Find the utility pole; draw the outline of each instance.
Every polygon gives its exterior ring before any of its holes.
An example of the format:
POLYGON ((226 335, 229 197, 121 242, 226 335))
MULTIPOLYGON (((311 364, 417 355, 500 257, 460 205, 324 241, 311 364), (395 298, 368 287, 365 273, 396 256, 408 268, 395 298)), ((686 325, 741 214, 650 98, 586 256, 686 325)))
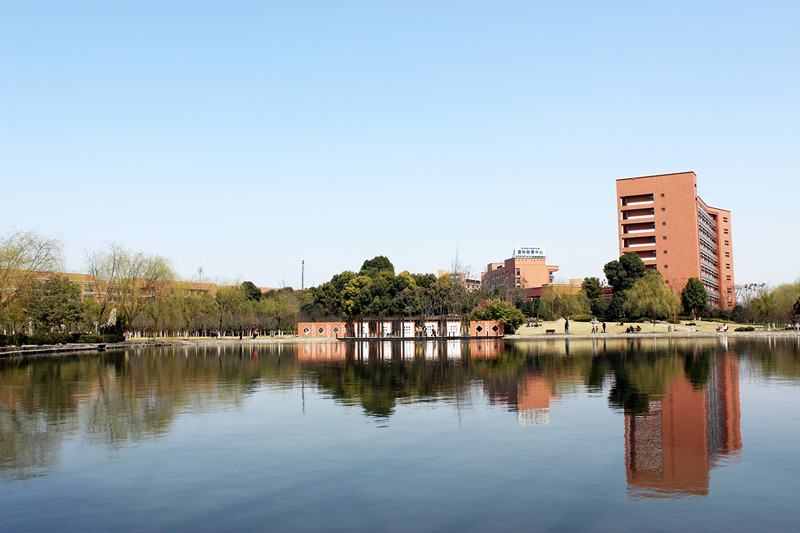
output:
POLYGON ((302 260, 301 273, 301 290, 304 290, 304 260, 302 260))

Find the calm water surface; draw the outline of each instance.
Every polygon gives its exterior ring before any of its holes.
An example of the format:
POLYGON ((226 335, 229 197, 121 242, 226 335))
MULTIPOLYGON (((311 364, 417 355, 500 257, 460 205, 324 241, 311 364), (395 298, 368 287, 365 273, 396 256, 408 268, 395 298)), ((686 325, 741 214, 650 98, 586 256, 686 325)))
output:
POLYGON ((315 344, 136 349, 68 358, 0 361, 0 531, 141 531, 145 530, 224 531, 476 531, 499 530, 597 531, 797 531, 800 511, 800 339, 656 340, 645 339, 596 341, 504 341, 361 344, 315 344))

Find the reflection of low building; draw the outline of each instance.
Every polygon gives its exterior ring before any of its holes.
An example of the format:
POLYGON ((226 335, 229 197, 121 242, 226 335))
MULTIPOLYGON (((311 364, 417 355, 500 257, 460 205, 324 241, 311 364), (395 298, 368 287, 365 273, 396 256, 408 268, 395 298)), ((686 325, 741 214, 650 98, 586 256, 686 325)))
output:
POLYGON ((297 354, 298 361, 344 361, 346 353, 344 349, 346 345, 334 341, 334 342, 311 342, 298 345, 297 354))
POLYGON ((357 320, 353 320, 333 322, 299 322, 296 329, 298 336, 312 338, 316 337, 335 338, 347 337, 352 338, 428 338, 432 337, 445 338, 450 338, 466 336, 475 337, 498 337, 504 335, 504 325, 492 320, 482 321, 467 321, 451 318, 433 317, 435 318, 364 318, 357 320))
POLYGON ((506 405, 511 410, 517 412, 519 425, 524 426, 549 424, 549 409, 553 400, 560 398, 560 394, 554 393, 552 382, 540 373, 529 373, 520 380, 514 379, 505 382, 495 383, 488 383, 486 387, 488 396, 493 404, 506 405))
POLYGON ((625 432, 626 466, 629 491, 636 497, 673 497, 677 495, 707 495, 710 470, 721 456, 737 454, 741 449, 738 360, 735 356, 711 362, 711 373, 704 389, 697 389, 683 373, 676 377, 661 400, 651 401, 648 412, 643 415, 626 415, 625 432))
POLYGON ((504 348, 503 341, 495 340, 491 339, 481 339, 471 340, 469 343, 469 353, 471 358, 482 359, 492 359, 497 358, 499 354, 504 348))
POLYGON ((520 389, 519 400, 517 405, 518 411, 518 422, 520 426, 538 425, 549 424, 549 409, 551 404, 551 400, 561 396, 554 393, 551 383, 540 374, 528 374, 520 385, 520 389))

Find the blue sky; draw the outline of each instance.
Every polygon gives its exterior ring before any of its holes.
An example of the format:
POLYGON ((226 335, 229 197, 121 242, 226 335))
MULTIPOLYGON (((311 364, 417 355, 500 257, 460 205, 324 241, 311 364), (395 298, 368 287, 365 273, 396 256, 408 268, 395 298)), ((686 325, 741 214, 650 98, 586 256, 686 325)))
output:
POLYGON ((398 271, 431 272, 448 267, 456 254, 478 273, 488 263, 509 257, 515 245, 544 245, 549 263, 561 266, 558 278, 602 276, 602 265, 618 256, 614 184, 616 178, 694 170, 700 195, 708 204, 732 210, 735 281, 780 283, 800 278, 800 246, 796 246, 800 167, 800 3, 794 2, 32 2, 5 1, 0 7, 0 229, 32 229, 62 238, 69 270, 82 270, 84 253, 114 240, 128 248, 169 257, 180 277, 194 278, 202 265, 205 279, 250 280, 261 286, 300 286, 300 261, 306 262, 306 286, 318 284, 377 255, 388 255, 398 271))

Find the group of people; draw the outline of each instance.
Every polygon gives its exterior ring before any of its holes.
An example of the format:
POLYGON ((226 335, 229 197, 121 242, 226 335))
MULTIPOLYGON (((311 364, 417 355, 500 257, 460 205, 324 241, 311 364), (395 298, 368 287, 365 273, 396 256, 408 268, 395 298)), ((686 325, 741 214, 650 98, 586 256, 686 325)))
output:
POLYGON ((606 325, 604 321, 601 323, 595 318, 597 317, 593 317, 591 320, 592 328, 592 334, 599 333, 601 332, 601 326, 602 328, 602 333, 606 333, 606 325))

